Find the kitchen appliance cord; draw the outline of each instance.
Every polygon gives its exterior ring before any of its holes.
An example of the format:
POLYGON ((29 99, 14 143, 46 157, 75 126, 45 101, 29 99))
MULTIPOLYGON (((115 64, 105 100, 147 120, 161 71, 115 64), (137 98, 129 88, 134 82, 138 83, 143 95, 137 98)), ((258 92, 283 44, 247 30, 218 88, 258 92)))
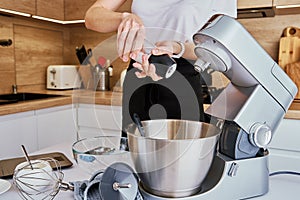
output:
POLYGON ((293 175, 300 176, 300 172, 288 171, 279 171, 275 172, 269 174, 270 178, 271 176, 280 175, 293 175))

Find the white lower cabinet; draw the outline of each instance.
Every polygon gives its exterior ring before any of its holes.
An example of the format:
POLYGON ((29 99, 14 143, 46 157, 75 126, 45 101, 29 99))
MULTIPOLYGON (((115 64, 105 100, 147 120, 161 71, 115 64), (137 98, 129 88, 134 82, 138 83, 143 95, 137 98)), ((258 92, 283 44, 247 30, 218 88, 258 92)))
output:
POLYGON ((77 111, 78 119, 78 135, 79 139, 98 136, 105 135, 121 135, 122 106, 99 105, 91 104, 78 104, 78 113, 77 111))
POLYGON ((38 110, 35 112, 37 118, 38 146, 39 149, 45 148, 56 144, 63 143, 72 143, 76 141, 77 128, 76 121, 76 109, 71 106, 73 105, 65 105, 67 106, 62 106, 44 109, 38 110))
POLYGON ((77 130, 75 110, 72 107, 72 105, 65 105, 67 106, 62 106, 21 113, 0 116, 0 160, 14 157, 25 156, 20 145, 24 145, 29 154, 42 148, 48 147, 57 144, 66 142, 70 143, 76 141, 77 130))
POLYGON ((285 171, 287 170, 300 172, 300 120, 288 119, 283 119, 281 123, 278 128, 274 134, 271 144, 269 146, 270 155, 269 164, 271 172, 278 171, 285 171))
POLYGON ((23 156, 24 154, 20 145, 24 145, 26 149, 29 153, 38 149, 37 134, 37 124, 35 115, 33 110, 29 112, 25 112, 14 114, 0 116, 0 159, 5 159, 19 156, 23 156))

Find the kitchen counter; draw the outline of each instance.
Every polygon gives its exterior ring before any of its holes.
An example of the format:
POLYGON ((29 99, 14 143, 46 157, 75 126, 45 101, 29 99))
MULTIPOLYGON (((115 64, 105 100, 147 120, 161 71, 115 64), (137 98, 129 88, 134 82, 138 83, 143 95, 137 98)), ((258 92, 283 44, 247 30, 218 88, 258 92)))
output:
MULTIPOLYGON (((300 183, 300 176, 284 175, 276 175, 278 176, 273 176, 269 178, 270 183, 269 187, 269 191, 266 195, 258 197, 252 198, 254 200, 270 200, 293 199, 299 199, 300 193, 299 187, 300 183)), ((88 180, 92 176, 79 167, 75 162, 72 156, 71 148, 71 144, 67 143, 62 143, 64 144, 59 144, 36 152, 37 154, 41 153, 62 152, 73 162, 73 167, 63 170, 64 176, 63 182, 78 181, 88 180)), ((0 199, 12 199, 16 200, 21 199, 18 195, 15 187, 11 187, 9 191, 5 193, 0 195, 0 199)), ((74 199, 72 191, 60 191, 55 199, 59 199, 70 200, 74 199)), ((11 183, 12 181, 10 178, 9 180, 11 183)))
POLYGON ((285 118, 290 119, 298 119, 299 121, 300 117, 300 99, 295 99, 291 105, 288 111, 285 116, 285 118))
POLYGON ((95 91, 97 92, 92 91, 70 90, 59 91, 57 90, 41 90, 37 91, 29 91, 33 93, 52 94, 63 95, 59 97, 53 97, 45 99, 41 99, 14 103, 4 105, 0 105, 0 116, 3 115, 12 114, 22 112, 47 108, 66 105, 76 103, 85 103, 105 105, 116 105, 121 106, 122 93, 118 92, 106 91, 95 91))
MULTIPOLYGON (((61 91, 57 90, 44 90, 40 91, 30 91, 32 92, 50 94, 54 94, 63 95, 65 96, 46 99, 29 101, 25 102, 21 102, 10 104, 4 105, 0 105, 0 116, 10 114, 46 108, 57 106, 59 106, 76 103, 84 103, 104 105, 108 105, 121 106, 122 104, 122 92, 116 91, 93 91, 83 90, 85 91, 79 90, 65 90, 61 91)), ((290 119, 300 119, 300 99, 294 101, 285 116, 285 118, 290 119)))

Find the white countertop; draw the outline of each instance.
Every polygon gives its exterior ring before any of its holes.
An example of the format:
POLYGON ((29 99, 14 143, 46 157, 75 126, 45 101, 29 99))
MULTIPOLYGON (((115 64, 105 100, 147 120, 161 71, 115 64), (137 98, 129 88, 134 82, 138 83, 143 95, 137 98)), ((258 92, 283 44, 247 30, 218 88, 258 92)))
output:
MULTIPOLYGON (((280 200, 284 199, 291 200, 295 200, 300 198, 300 176, 286 175, 278 175, 270 177, 269 192, 265 195, 260 197, 252 198, 254 200, 280 200)), ((91 175, 86 172, 79 167, 74 160, 72 156, 71 145, 69 144, 58 144, 60 145, 53 146, 49 148, 44 149, 40 151, 36 152, 36 154, 42 153, 61 152, 65 154, 74 164, 71 168, 65 169, 63 170, 64 176, 64 182, 69 183, 67 182, 74 181, 80 181, 89 179, 91 175)), ((17 193, 16 189, 12 186, 10 190, 5 193, 0 195, 0 200, 16 200, 21 199, 17 193)), ((60 191, 55 199, 62 200, 70 200, 74 199, 72 191, 60 191)), ((11 182, 13 180, 8 180, 11 182)))

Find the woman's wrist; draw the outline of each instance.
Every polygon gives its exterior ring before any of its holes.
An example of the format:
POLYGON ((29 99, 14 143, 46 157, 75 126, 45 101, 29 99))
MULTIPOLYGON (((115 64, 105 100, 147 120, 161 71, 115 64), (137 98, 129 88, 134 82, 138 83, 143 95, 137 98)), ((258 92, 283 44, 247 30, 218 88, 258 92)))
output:
POLYGON ((122 19, 123 19, 129 16, 131 13, 125 12, 123 12, 122 15, 122 19))

